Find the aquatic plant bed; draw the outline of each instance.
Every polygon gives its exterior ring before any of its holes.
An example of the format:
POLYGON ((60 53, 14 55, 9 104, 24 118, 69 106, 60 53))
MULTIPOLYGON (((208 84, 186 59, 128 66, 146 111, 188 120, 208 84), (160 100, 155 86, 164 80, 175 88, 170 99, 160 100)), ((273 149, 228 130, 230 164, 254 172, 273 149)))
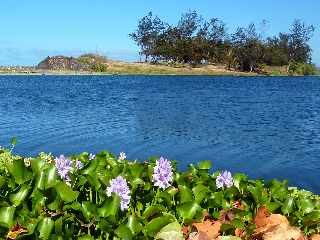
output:
POLYGON ((55 157, 50 154, 40 153, 36 158, 27 158, 14 155, 11 149, 0 149, 0 238, 5 239, 161 239, 169 240, 191 239, 282 239, 319 239, 320 223, 320 197, 307 191, 287 187, 288 183, 274 180, 266 183, 262 180, 252 180, 242 173, 232 174, 227 171, 216 171, 210 161, 201 162, 196 165, 190 165, 188 170, 184 172, 177 171, 175 161, 154 157, 145 162, 127 161, 124 152, 118 157, 104 150, 96 155, 85 153, 66 157, 62 155, 55 157))

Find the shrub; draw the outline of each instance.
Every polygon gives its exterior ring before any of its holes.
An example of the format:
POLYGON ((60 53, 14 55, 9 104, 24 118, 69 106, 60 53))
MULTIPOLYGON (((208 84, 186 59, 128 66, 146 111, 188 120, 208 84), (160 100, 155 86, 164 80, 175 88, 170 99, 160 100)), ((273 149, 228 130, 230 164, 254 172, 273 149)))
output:
POLYGON ((106 64, 100 63, 96 63, 91 66, 92 71, 97 72, 107 72, 108 68, 106 64))
POLYGON ((317 69, 314 64, 309 64, 294 62, 289 65, 289 74, 292 75, 313 75, 317 74, 317 69))

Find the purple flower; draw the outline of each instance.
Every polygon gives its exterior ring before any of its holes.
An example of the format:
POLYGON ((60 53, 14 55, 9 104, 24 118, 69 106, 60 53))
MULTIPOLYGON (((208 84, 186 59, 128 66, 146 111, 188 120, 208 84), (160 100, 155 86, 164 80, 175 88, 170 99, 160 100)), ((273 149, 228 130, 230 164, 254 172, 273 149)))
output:
POLYGON ((121 175, 110 181, 110 185, 107 189, 107 196, 111 197, 112 193, 116 193, 120 198, 121 200, 120 207, 122 211, 123 211, 127 209, 130 202, 130 190, 126 181, 121 175))
POLYGON ((83 163, 81 161, 77 160, 76 159, 75 164, 76 169, 82 169, 83 167, 83 163))
POLYGON ((172 167, 170 161, 162 157, 160 157, 160 159, 156 161, 156 165, 154 168, 153 174, 153 178, 154 186, 158 186, 159 188, 164 189, 168 188, 170 186, 173 179, 172 167))
POLYGON ((93 160, 96 156, 94 154, 90 153, 88 158, 89 160, 93 160))
POLYGON ((71 181, 71 180, 68 174, 72 168, 72 161, 64 156, 65 155, 60 155, 60 156, 58 159, 56 156, 55 161, 55 165, 57 169, 57 171, 61 178, 62 179, 68 182, 71 181))
POLYGON ((221 188, 225 187, 228 188, 233 186, 233 178, 231 172, 226 171, 222 171, 220 175, 217 177, 216 182, 216 186, 218 189, 221 188))

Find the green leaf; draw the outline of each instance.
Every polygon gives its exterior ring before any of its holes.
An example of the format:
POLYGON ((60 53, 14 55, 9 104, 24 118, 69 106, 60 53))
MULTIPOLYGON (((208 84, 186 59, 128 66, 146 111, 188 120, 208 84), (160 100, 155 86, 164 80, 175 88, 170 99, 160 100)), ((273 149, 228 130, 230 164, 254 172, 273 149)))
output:
POLYGON ((196 202, 200 204, 207 195, 208 195, 209 189, 201 184, 199 184, 192 189, 195 199, 196 202))
POLYGON ((140 178, 135 178, 135 179, 131 181, 132 188, 136 188, 140 185, 144 185, 145 182, 140 178))
POLYGON ((84 201, 83 203, 82 201, 82 212, 84 216, 87 220, 88 221, 93 217, 95 216, 96 212, 96 205, 88 201, 84 201))
POLYGON ((146 234, 150 237, 154 237, 164 226, 171 222, 175 221, 174 217, 170 215, 166 215, 152 219, 146 226, 145 229, 146 234))
POLYGON ((202 209, 199 204, 193 201, 184 204, 178 207, 177 206, 177 211, 179 216, 185 220, 183 221, 189 221, 194 219, 198 214, 202 212, 202 209))
POLYGON ((205 161, 202 161, 198 163, 198 168, 202 170, 209 170, 212 166, 212 162, 209 160, 205 161))
POLYGON ((77 199, 79 192, 71 190, 73 189, 65 183, 63 182, 58 182, 60 183, 56 184, 55 188, 59 195, 60 195, 61 199, 67 203, 71 202, 77 199))
POLYGON ((179 197, 180 195, 179 201, 181 204, 187 202, 195 200, 193 198, 193 194, 191 190, 191 189, 186 186, 182 185, 180 185, 178 186, 179 190, 179 197))
POLYGON ((46 162, 39 158, 36 158, 32 160, 31 163, 31 167, 33 172, 37 174, 40 174, 42 171, 43 173, 43 171, 46 166, 46 162))
POLYGON ((245 181, 246 181, 248 177, 244 174, 243 174, 238 173, 233 176, 234 185, 240 192, 243 191, 245 183, 245 181))
POLYGON ((32 179, 32 173, 25 167, 24 162, 23 160, 19 159, 20 160, 15 160, 13 163, 8 166, 8 170, 12 175, 14 178, 16 183, 18 184, 22 184, 27 181, 31 179, 32 179))
POLYGON ((270 212, 274 212, 276 210, 281 207, 281 204, 277 202, 270 202, 266 204, 267 207, 270 212))
POLYGON ((140 223, 135 215, 131 215, 128 217, 128 221, 126 225, 131 231, 134 236, 138 234, 138 233, 142 231, 143 227, 141 223, 140 223))
POLYGON ((58 218, 55 222, 55 233, 59 235, 63 235, 63 217, 58 218))
POLYGON ((0 226, 7 227, 5 228, 9 228, 13 225, 14 221, 15 207, 2 207, 0 210, 0 226))
POLYGON ((287 198, 283 204, 283 206, 281 208, 283 214, 288 215, 292 212, 294 203, 294 201, 293 196, 292 198, 291 196, 287 198))
POLYGON ((299 208, 303 213, 303 214, 307 214, 313 211, 314 209, 314 204, 311 199, 306 198, 302 198, 297 201, 297 204, 299 208))
POLYGON ((180 224, 176 221, 171 223, 170 223, 164 227, 159 231, 155 237, 155 239, 170 240, 183 240, 184 238, 182 233, 180 224))
POLYGON ((266 192, 263 187, 263 184, 261 182, 255 181, 256 186, 251 186, 251 185, 247 187, 247 188, 252 195, 254 199, 257 206, 258 207, 259 207, 266 204, 269 200, 269 198, 266 192))
POLYGON ((56 167, 54 166, 50 166, 47 170, 45 185, 45 188, 48 189, 55 186, 57 182, 57 180, 56 167))
POLYGON ((49 238, 52 230, 54 226, 54 222, 51 218, 45 217, 39 224, 38 229, 40 234, 39 235, 40 238, 45 240, 49 238))
POLYGON ((45 177, 46 173, 45 171, 41 171, 38 176, 36 180, 35 186, 39 189, 42 190, 44 190, 45 186, 45 177))
POLYGON ((116 235, 122 239, 127 240, 131 240, 133 238, 131 230, 125 225, 123 225, 123 224, 119 226, 115 231, 116 235))
POLYGON ((142 215, 144 219, 148 219, 151 216, 153 216, 157 214, 161 213, 165 210, 163 206, 159 205, 151 205, 153 206, 148 206, 143 213, 143 215, 142 215))
POLYGON ((171 195, 167 192, 165 191, 161 191, 159 195, 159 199, 163 199, 165 203, 166 203, 168 207, 171 207, 172 205, 172 199, 171 195))
POLYGON ((22 225, 28 230, 27 236, 28 235, 32 235, 35 231, 37 227, 39 222, 41 222, 43 218, 44 217, 40 216, 37 218, 28 218, 28 219, 25 224, 22 225))
POLYGON ((170 187, 165 191, 168 192, 171 196, 175 196, 179 191, 179 189, 174 187, 170 187))
POLYGON ((308 227, 318 225, 316 224, 320 224, 320 210, 315 210, 308 214, 304 217, 303 218, 303 225, 308 227))
POLYGON ((277 199, 281 201, 283 201, 287 198, 288 194, 288 191, 287 184, 288 183, 284 182, 283 183, 276 180, 272 180, 270 183, 270 196, 271 194, 272 198, 277 199))
POLYGON ((101 188, 101 184, 98 177, 97 176, 93 176, 95 177, 89 175, 88 174, 87 179, 91 187, 96 191, 97 191, 101 188))
POLYGON ((135 163, 131 165, 130 164, 129 169, 130 173, 133 177, 134 178, 140 178, 142 174, 144 171, 144 166, 141 164, 139 163, 135 163))
POLYGON ((221 208, 223 204, 222 203, 224 200, 225 202, 224 196, 222 191, 218 191, 220 192, 214 192, 209 198, 208 202, 208 206, 211 208, 221 208))
POLYGON ((28 185, 23 185, 17 193, 13 194, 10 195, 10 200, 14 205, 15 206, 17 207, 18 206, 24 201, 28 194, 30 189, 30 186, 28 185))
POLYGON ((6 178, 4 176, 0 176, 0 190, 1 188, 6 182, 6 178))
POLYGON ((113 198, 108 198, 105 202, 102 207, 97 210, 99 216, 104 218, 110 216, 115 217, 119 209, 120 205, 120 197, 117 195, 115 194, 111 197, 113 198))

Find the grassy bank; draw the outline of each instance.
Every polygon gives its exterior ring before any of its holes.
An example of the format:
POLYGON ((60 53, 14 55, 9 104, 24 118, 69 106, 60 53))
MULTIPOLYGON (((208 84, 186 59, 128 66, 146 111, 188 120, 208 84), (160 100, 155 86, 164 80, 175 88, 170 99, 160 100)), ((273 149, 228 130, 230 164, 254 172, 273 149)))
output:
POLYGON ((234 76, 256 76, 256 73, 249 73, 227 70, 222 66, 207 65, 207 66, 192 67, 187 65, 175 66, 163 65, 159 64, 139 63, 132 63, 117 61, 109 61, 104 63, 103 71, 86 70, 80 71, 61 69, 49 70, 51 69, 38 69, 29 67, 25 69, 18 68, 0 69, 0 74, 30 74, 39 75, 43 74, 54 75, 84 75, 88 74, 93 75, 108 75, 112 74, 121 75, 185 75, 208 75, 223 76, 227 75, 234 76))
POLYGON ((58 56, 48 57, 42 61, 35 67, 0 67, 0 74, 27 74, 70 75, 83 75, 87 74, 96 75, 130 75, 202 75, 225 76, 286 76, 290 75, 294 76, 309 75, 317 74, 315 66, 309 64, 295 63, 290 64, 290 66, 273 66, 261 65, 256 72, 243 72, 233 69, 229 69, 224 65, 203 64, 195 65, 185 64, 173 62, 159 62, 155 64, 147 62, 127 62, 111 60, 103 56, 92 54, 87 54, 77 57, 72 57, 58 56))
POLYGON ((82 153, 78 155, 54 157, 50 154, 41 153, 38 157, 31 158, 14 155, 11 149, 0 149, 0 238, 19 239, 160 239, 170 240, 189 239, 268 239, 265 234, 273 234, 271 239, 292 240, 313 235, 320 232, 320 197, 309 192, 288 187, 288 183, 274 180, 268 183, 261 180, 252 180, 242 173, 232 174, 226 171, 212 171, 211 161, 200 162, 196 165, 190 165, 188 171, 180 172, 176 170, 175 163, 163 158, 151 158, 145 162, 127 161, 124 152, 117 156, 105 151, 95 154, 82 153), (276 238, 280 233, 283 238, 276 238), (203 238, 197 238, 201 233, 203 238))

